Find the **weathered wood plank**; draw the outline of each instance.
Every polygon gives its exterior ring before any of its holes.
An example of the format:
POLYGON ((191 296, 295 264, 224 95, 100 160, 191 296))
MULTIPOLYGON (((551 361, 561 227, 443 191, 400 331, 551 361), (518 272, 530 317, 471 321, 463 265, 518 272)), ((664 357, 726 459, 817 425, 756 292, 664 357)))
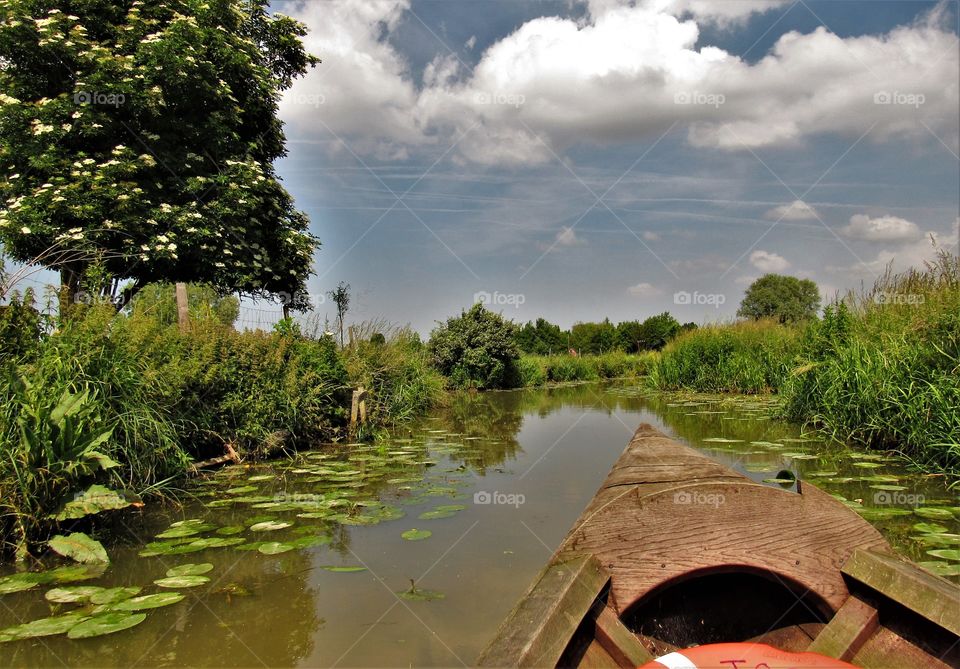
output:
POLYGON ((850 660, 852 664, 865 669, 891 669, 895 668, 912 669, 955 669, 955 665, 949 664, 932 655, 882 625, 877 631, 850 660))
MULTIPOLYGON (((596 639, 587 648, 577 665, 578 669, 624 669, 609 653, 605 647, 596 639)), ((637 664, 631 669, 636 669, 637 664)))
POLYGON ((596 639, 622 669, 633 669, 655 659, 644 647, 639 640, 620 620, 616 613, 607 606, 602 606, 595 619, 595 635, 596 639))
POLYGON ((910 563, 895 557, 864 550, 857 550, 841 569, 843 573, 960 637, 960 588, 945 579, 936 576, 910 563))
POLYGON ((846 661, 850 660, 876 631, 879 624, 879 617, 875 608, 854 596, 851 596, 808 648, 809 651, 846 661))
POLYGON ((872 526, 829 495, 809 485, 803 495, 750 482, 744 478, 739 482, 702 482, 668 487, 645 485, 616 487, 618 494, 598 508, 588 509, 562 544, 557 557, 569 551, 593 553, 613 575, 612 596, 622 611, 659 585, 696 571, 730 568, 768 572, 799 591, 809 590, 820 596, 833 612, 850 596, 839 569, 856 548, 866 547, 889 551, 887 543, 872 526))
POLYGON ((509 615, 491 644, 478 658, 478 666, 499 667, 543 667, 556 665, 569 641, 609 582, 610 576, 593 556, 582 556, 571 560, 551 562, 541 573, 531 588, 509 615))

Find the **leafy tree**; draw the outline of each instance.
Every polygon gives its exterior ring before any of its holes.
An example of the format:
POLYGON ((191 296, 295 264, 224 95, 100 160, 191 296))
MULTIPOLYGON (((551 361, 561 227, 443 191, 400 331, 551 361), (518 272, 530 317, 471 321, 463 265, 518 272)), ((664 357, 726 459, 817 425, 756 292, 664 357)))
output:
POLYGON ((8 303, 0 306, 0 362, 6 359, 32 355, 39 347, 43 331, 41 315, 34 305, 34 297, 32 289, 27 289, 22 297, 16 292, 12 293, 8 303))
POLYGON ((528 322, 518 330, 517 338, 518 344, 523 352, 538 355, 545 355, 566 351, 566 338, 560 327, 542 318, 538 318, 535 323, 528 322))
POLYGON ((280 92, 319 60, 306 53, 300 40, 306 27, 286 16, 267 13, 268 0, 120 0, 0 0, 0 197, 8 204, 0 214, 0 240, 14 259, 29 264, 45 253, 43 264, 60 272, 64 286, 74 295, 87 279, 86 290, 112 296, 122 293, 121 306, 146 284, 159 281, 208 283, 222 293, 239 292, 257 296, 292 295, 291 307, 304 310, 309 303, 304 289, 317 241, 308 231, 308 221, 278 180, 272 162, 285 154, 285 138, 276 112, 280 92))
POLYGON ((820 306, 821 299, 817 285, 811 280, 775 274, 766 274, 755 281, 749 286, 736 315, 756 320, 767 318, 775 318, 782 324, 804 320, 815 316, 820 306))
POLYGON ((341 281, 338 285, 336 289, 328 292, 329 296, 336 306, 341 348, 344 346, 344 322, 345 316, 349 308, 350 298, 350 285, 341 281))
POLYGON ((457 317, 450 318, 431 333, 429 348, 434 364, 455 386, 485 389, 510 387, 516 383, 516 365, 520 354, 516 341, 517 327, 499 314, 490 311, 478 303, 457 317))
POLYGON ((640 337, 641 347, 645 350, 661 350, 667 342, 678 334, 681 328, 680 323, 668 312, 664 312, 648 318, 640 325, 640 337))
POLYGON ((571 329, 571 347, 584 354, 598 354, 615 350, 619 347, 619 339, 616 327, 607 319, 598 323, 589 322, 574 324, 571 329))
POLYGON ((641 324, 638 320, 621 322, 617 326, 617 332, 621 348, 628 352, 635 353, 641 351, 642 331, 641 324))
MULTIPOLYGON (((235 296, 221 296, 211 286, 202 284, 187 284, 187 291, 189 312, 191 320, 209 319, 231 327, 239 316, 239 299, 235 296)), ((130 305, 133 314, 154 317, 166 326, 178 323, 177 305, 174 284, 149 284, 137 294, 130 305)))

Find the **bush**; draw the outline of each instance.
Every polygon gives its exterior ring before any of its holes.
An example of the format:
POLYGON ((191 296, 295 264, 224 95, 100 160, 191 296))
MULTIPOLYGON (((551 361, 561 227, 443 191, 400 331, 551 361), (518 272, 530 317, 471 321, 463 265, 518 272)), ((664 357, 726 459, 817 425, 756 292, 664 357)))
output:
POLYGON ((480 305, 476 304, 458 317, 451 318, 432 332, 429 345, 434 365, 455 387, 472 387, 480 389, 489 389, 515 387, 519 381, 517 367, 519 351, 516 341, 517 328, 514 324, 480 305))

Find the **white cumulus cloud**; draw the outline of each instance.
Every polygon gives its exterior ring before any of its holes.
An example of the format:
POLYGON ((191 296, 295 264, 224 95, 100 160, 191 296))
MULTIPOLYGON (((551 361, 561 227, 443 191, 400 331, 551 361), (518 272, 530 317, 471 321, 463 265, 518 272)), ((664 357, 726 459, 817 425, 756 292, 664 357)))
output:
POLYGON ((650 283, 646 282, 642 282, 632 286, 627 289, 630 294, 639 297, 653 297, 662 294, 662 291, 650 283))
POLYGON ((879 242, 890 242, 916 240, 921 234, 919 227, 911 221, 895 216, 889 215, 873 218, 864 214, 856 214, 851 217, 848 225, 841 229, 841 233, 845 236, 854 239, 879 242))
POLYGON ((779 220, 789 221, 812 220, 817 219, 819 216, 815 208, 803 201, 798 199, 786 204, 775 207, 764 213, 767 219, 778 221, 779 220))
POLYGON ((750 256, 750 261, 753 266, 761 271, 771 273, 781 272, 790 267, 790 263, 783 257, 775 253, 762 250, 754 250, 750 256))

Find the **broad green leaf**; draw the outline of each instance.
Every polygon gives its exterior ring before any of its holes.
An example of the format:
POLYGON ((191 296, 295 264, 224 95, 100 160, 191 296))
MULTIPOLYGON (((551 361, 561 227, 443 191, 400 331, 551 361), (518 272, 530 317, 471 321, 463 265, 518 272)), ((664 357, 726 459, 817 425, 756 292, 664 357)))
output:
POLYGON ((320 568, 324 570, 336 573, 350 573, 366 571, 366 567, 356 566, 321 566, 320 568))
POLYGON ((293 525, 291 522, 273 521, 266 521, 257 523, 250 526, 250 530, 255 532, 274 531, 284 529, 293 525))
POLYGON ((63 506, 57 513, 50 516, 52 519, 61 521, 79 518, 109 510, 123 509, 135 504, 140 504, 140 498, 119 493, 100 485, 92 485, 84 492, 77 495, 63 506))
POLYGON ((95 594, 90 597, 90 602, 95 605, 107 605, 116 603, 133 597, 139 594, 142 588, 138 586, 131 586, 127 587, 117 587, 105 589, 100 592, 95 594))
POLYGON ((109 562, 109 558, 102 544, 83 533, 77 532, 67 535, 56 535, 47 542, 50 549, 61 555, 82 563, 109 562))
POLYGON ((928 555, 950 561, 960 561, 960 550, 956 549, 937 549, 926 551, 928 555))
POLYGON ((103 592, 104 588, 97 586, 69 586, 61 588, 55 588, 50 590, 45 593, 45 600, 57 603, 70 603, 83 602, 88 600, 94 595, 103 592))
POLYGON ((109 605, 112 610, 123 611, 137 611, 158 608, 178 603, 184 599, 185 595, 174 592, 160 592, 162 593, 149 594, 131 598, 109 605))
POLYGON ((167 577, 185 576, 192 575, 200 575, 208 573, 214 569, 214 565, 210 563, 198 563, 200 564, 187 563, 168 569, 166 573, 167 577))
POLYGON ((186 588, 195 587, 206 584, 210 581, 209 577, 201 575, 181 575, 155 580, 154 584, 160 587, 173 589, 180 588, 186 588))
POLYGON ((402 538, 409 541, 417 541, 426 539, 432 536, 432 532, 428 530, 419 530, 414 528, 406 531, 401 534, 402 538))
POLYGON ((49 583, 52 579, 48 573, 24 572, 0 577, 0 595, 7 594, 29 590, 43 583, 49 583))
POLYGON ((258 552, 268 555, 274 555, 284 553, 295 549, 296 547, 292 544, 277 542, 265 542, 258 547, 258 552))
POLYGON ((89 618, 88 616, 76 612, 63 615, 43 618, 19 625, 0 630, 0 643, 4 642, 62 634, 68 631, 89 618))
POLYGON ((113 633, 133 627, 143 622, 146 618, 146 614, 140 613, 108 612, 97 615, 82 622, 70 629, 66 636, 71 639, 79 639, 95 637, 113 633))

